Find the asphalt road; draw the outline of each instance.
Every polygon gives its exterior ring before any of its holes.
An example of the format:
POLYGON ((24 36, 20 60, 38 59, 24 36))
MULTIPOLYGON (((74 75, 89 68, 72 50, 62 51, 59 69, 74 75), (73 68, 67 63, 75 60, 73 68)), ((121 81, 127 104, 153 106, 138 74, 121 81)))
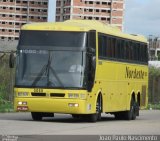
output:
POLYGON ((113 116, 109 115, 102 115, 102 120, 95 123, 90 123, 76 120, 71 117, 71 115, 57 114, 56 113, 54 118, 47 118, 42 121, 38 122, 32 120, 30 113, 0 113, 0 135, 129 135, 160 135, 160 110, 142 110, 144 111, 140 111, 140 115, 136 120, 132 121, 119 120, 115 120, 113 116))

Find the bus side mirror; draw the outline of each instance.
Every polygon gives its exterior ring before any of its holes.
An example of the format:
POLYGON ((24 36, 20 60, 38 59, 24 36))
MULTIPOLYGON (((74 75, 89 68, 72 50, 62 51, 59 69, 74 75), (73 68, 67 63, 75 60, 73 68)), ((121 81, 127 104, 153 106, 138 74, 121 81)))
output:
POLYGON ((9 66, 10 68, 14 68, 15 57, 13 52, 11 52, 9 58, 9 66))

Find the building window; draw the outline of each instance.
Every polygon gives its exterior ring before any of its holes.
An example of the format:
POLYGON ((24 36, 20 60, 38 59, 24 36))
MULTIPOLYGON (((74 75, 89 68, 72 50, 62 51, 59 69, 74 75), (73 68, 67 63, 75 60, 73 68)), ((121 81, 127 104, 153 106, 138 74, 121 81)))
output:
POLYGON ((102 5, 107 5, 107 2, 102 2, 102 5))
POLYGON ((96 9, 96 12, 99 12, 99 9, 96 9))
POLYGON ((101 4, 99 3, 101 2, 96 2, 97 5, 101 4))
POLYGON ((93 9, 89 9, 89 12, 93 12, 93 9))
POLYGON ((47 2, 44 2, 44 5, 47 5, 47 2))
POLYGON ((25 8, 23 8, 22 11, 27 11, 27 9, 25 8))
POLYGON ((24 4, 27 4, 27 1, 23 1, 24 4))
POLYGON ((20 11, 20 8, 16 8, 17 11, 20 11))
POLYGON ((108 12, 106 10, 102 10, 101 12, 108 12))
POLYGON ((93 17, 88 17, 89 20, 93 19, 91 18, 93 17))
POLYGON ((99 17, 94 18, 97 20, 99 20, 99 17))

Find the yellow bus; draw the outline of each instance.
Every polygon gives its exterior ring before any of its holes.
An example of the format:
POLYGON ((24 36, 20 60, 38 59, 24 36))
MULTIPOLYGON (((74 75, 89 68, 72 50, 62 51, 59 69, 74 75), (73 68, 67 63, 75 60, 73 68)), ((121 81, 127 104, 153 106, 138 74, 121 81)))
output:
MULTIPOLYGON (((14 91, 14 107, 16 111, 26 111, 31 112, 33 120, 42 120, 43 117, 54 116, 54 113, 62 113, 71 114, 75 118, 83 118, 88 121, 95 122, 101 119, 101 113, 107 113, 114 114, 117 119, 135 120, 139 113, 139 109, 146 107, 148 98, 148 61, 147 40, 143 36, 137 35, 131 35, 122 33, 118 28, 103 24, 97 21, 83 20, 69 20, 64 22, 46 23, 36 23, 24 25, 21 30, 19 43, 17 47, 16 68, 16 75, 14 91)), ((10 58, 12 67, 13 61, 10 58)))

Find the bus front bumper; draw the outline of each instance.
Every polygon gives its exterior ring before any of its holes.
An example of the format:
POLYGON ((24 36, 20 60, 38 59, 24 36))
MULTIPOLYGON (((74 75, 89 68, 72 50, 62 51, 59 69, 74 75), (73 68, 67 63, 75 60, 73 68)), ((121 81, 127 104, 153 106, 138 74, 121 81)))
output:
POLYGON ((42 112, 59 113, 76 114, 88 114, 92 113, 92 111, 91 104, 87 104, 86 100, 80 99, 61 99, 43 98, 15 98, 14 105, 15 112, 16 111, 20 111, 37 112, 42 112))

